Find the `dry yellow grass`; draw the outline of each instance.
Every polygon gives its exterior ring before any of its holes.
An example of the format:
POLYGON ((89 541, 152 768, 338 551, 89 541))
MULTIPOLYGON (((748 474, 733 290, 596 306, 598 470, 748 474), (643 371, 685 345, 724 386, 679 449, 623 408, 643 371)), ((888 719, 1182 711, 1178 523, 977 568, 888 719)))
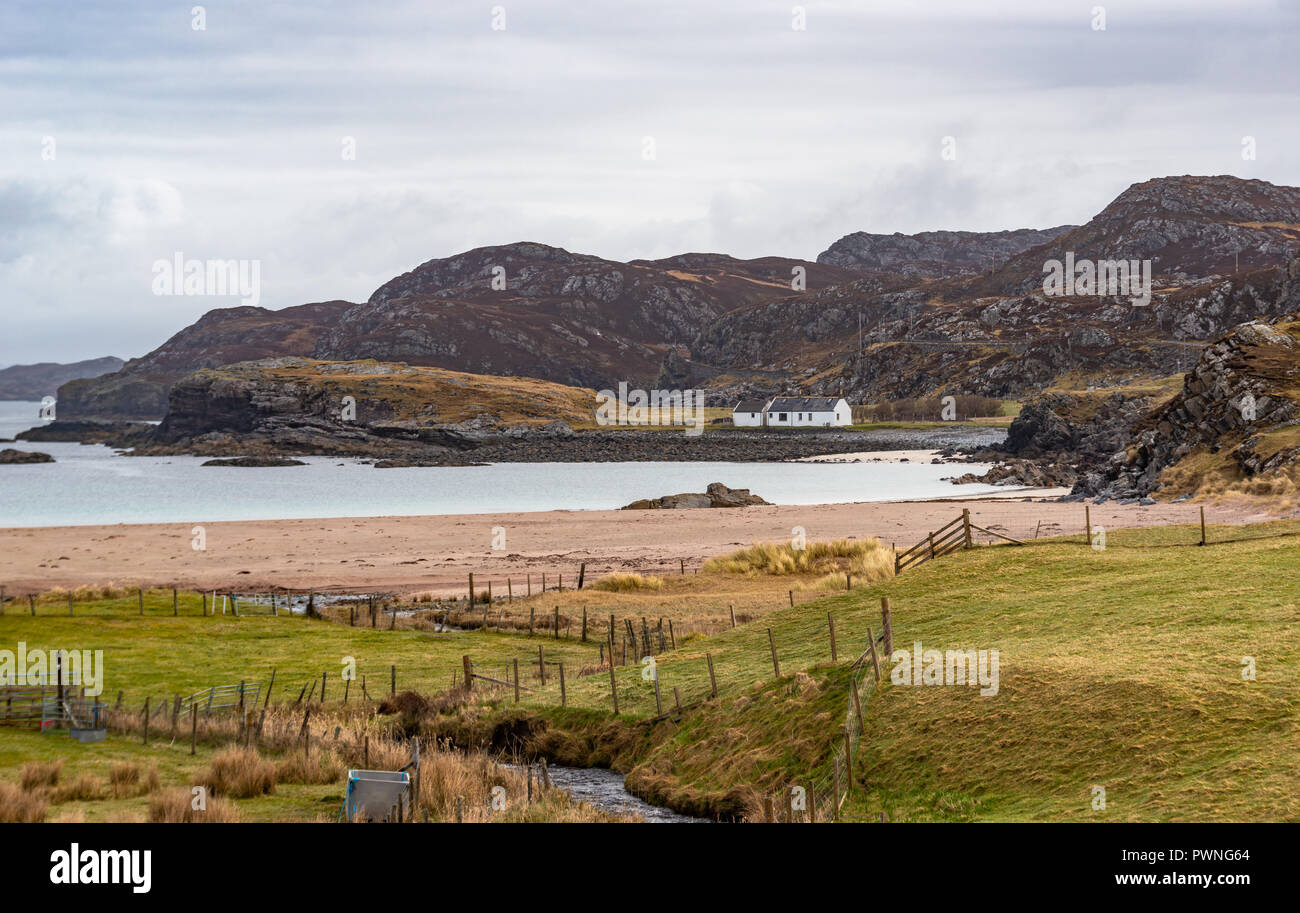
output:
POLYGON ((123 798, 146 794, 156 791, 161 784, 157 767, 152 765, 147 772, 143 772, 140 764, 132 762, 120 762, 111 767, 109 773, 109 787, 115 798, 123 798))
POLYGON ((276 785, 276 765, 263 758, 256 749, 232 746, 217 753, 213 758, 208 769, 196 777, 195 784, 205 786, 212 795, 245 798, 273 793, 276 785))
POLYGON ((149 820, 154 823, 234 823, 242 820, 234 804, 214 796, 208 796, 202 802, 203 807, 195 809, 195 796, 190 790, 183 788, 170 788, 154 795, 149 800, 149 820))
POLYGON ((799 547, 792 543, 758 543, 733 553, 708 560, 702 569, 706 572, 733 574, 787 576, 822 574, 842 579, 845 573, 861 578, 864 583, 893 575, 893 552, 874 538, 858 540, 841 539, 823 542, 812 542, 799 547))
POLYGON ((663 588, 662 578, 634 573, 612 573, 593 584, 593 589, 609 592, 624 592, 640 590, 653 590, 657 591, 663 588))
POLYGON ((319 752, 306 756, 302 753, 296 752, 280 760, 275 765, 276 781, 280 783, 321 784, 341 782, 345 774, 345 764, 332 752, 319 752))
POLYGON ((0 823, 36 823, 44 820, 48 804, 44 798, 31 792, 26 789, 8 782, 0 781, 0 823))
POLYGON ((62 760, 51 762, 33 761, 23 765, 20 776, 20 786, 25 791, 31 791, 43 787, 53 788, 57 786, 64 764, 62 760))

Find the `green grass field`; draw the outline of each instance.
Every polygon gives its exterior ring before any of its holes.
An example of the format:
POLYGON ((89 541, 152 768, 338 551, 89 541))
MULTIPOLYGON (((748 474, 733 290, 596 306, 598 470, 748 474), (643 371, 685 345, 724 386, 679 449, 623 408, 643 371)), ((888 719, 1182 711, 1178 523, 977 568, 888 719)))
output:
MULTIPOLYGON (((830 661, 827 612, 835 613, 841 666, 866 648, 868 627, 878 632, 880 596, 893 600, 895 647, 999 650, 1000 691, 982 698, 976 688, 884 685, 871 699, 846 817, 867 820, 1019 820, 1300 820, 1300 577, 1300 521, 1260 527, 1257 538, 1196 548, 1190 529, 1111 531, 1106 551, 1094 551, 1079 540, 1044 540, 1025 546, 979 547, 855 591, 797 604, 713 637, 691 637, 657 660, 663 707, 706 700, 711 690, 705 652, 713 657, 721 697, 629 741, 617 765, 666 796, 689 791, 704 798, 798 781, 829 760, 848 695, 830 661), (768 627, 776 643, 783 681, 774 683, 768 627), (1093 787, 1106 788, 1106 810, 1093 810, 1093 787), (1254 658, 1256 681, 1241 678, 1246 657, 1254 658)), ((305 683, 329 672, 331 702, 340 699, 342 659, 353 656, 374 697, 388 693, 390 665, 397 665, 398 689, 444 690, 468 653, 481 669, 502 669, 517 658, 526 677, 534 674, 538 644, 566 667, 567 712, 556 711, 561 698, 554 669, 545 688, 533 680, 519 710, 563 727, 595 729, 608 723, 609 673, 577 674, 597 658, 597 644, 490 632, 445 634, 350 627, 294 617, 28 616, 12 614, 0 619, 0 647, 104 649, 106 701, 124 689, 127 707, 212 685, 277 676, 276 699, 293 699, 305 683)), ((0 778, 10 779, 27 752, 92 753, 103 749, 0 729, 0 778)), ((621 726, 656 712, 654 685, 638 666, 617 668, 621 726)), ((509 691, 494 696, 497 714, 516 714, 509 691)))

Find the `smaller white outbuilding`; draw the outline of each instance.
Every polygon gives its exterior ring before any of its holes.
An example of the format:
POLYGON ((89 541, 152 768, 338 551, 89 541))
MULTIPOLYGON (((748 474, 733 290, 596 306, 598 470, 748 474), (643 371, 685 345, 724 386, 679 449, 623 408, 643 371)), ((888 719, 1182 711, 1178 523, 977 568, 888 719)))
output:
POLYGON ((753 400, 741 400, 733 409, 733 426, 756 427, 762 426, 764 413, 768 401, 755 399, 753 400))
POLYGON ((847 426, 852 423, 852 409, 843 397, 776 397, 765 406, 765 425, 773 427, 816 427, 847 426))

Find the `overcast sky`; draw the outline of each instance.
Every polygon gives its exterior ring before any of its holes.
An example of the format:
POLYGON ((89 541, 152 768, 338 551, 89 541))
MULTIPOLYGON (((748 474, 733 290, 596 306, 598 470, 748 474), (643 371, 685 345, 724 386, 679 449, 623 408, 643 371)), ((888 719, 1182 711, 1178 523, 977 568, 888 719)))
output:
POLYGON ((379 284, 425 260, 479 246, 528 239, 621 260, 703 250, 749 257, 778 254, 811 258, 850 231, 993 230, 1086 221, 1131 183, 1169 174, 1223 174, 1300 185, 1298 10, 1295 0, 1106 2, 1104 31, 1090 2, 955 0, 805 3, 806 29, 796 29, 794 3, 757 0, 538 0, 385 2, 211 2, 203 5, 206 29, 196 29, 192 2, 4 0, 0 20, 0 364, 144 354, 209 309, 237 304, 232 298, 154 296, 152 264, 173 257, 261 260, 261 305, 272 308, 328 299, 364 300, 379 284), (1257 158, 1241 157, 1245 136, 1255 137, 1257 158), (942 158, 944 136, 955 139, 956 159, 942 158), (355 141, 355 159, 343 157, 346 137, 355 141))

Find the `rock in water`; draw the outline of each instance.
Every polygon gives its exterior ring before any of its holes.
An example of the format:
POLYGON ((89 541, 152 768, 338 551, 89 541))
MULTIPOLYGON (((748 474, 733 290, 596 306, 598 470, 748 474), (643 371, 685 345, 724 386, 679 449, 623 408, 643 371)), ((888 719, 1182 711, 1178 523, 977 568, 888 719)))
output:
POLYGON ((740 507, 754 505, 765 505, 770 503, 759 496, 751 494, 748 489, 732 489, 721 483, 712 483, 707 486, 706 493, 681 493, 653 499, 641 499, 623 507, 622 510, 657 509, 716 508, 740 507))
POLYGON ((0 451, 0 464, 20 464, 51 463, 56 461, 51 455, 40 452, 23 451, 9 448, 0 451))
POLYGON ((276 457, 259 457, 248 456, 244 457, 215 459, 208 460, 200 465, 204 466, 235 467, 282 467, 307 465, 302 461, 288 458, 276 457))

